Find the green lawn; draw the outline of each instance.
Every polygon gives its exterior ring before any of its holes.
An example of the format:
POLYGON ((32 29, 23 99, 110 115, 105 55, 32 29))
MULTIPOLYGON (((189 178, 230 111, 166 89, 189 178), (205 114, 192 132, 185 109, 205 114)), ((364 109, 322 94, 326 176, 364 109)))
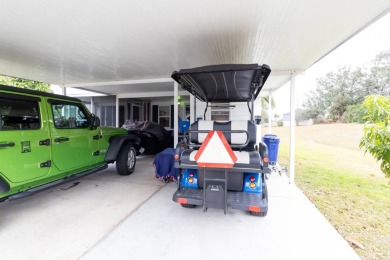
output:
MULTIPOLYGON (((346 240, 354 239, 363 245, 364 249, 351 245, 362 259, 390 259, 390 183, 379 170, 378 163, 368 155, 364 155, 363 151, 359 150, 358 145, 361 135, 362 126, 353 124, 335 124, 333 125, 323 125, 296 127, 296 164, 295 175, 296 184, 315 205, 346 240)), ((278 158, 278 162, 284 166, 289 166, 289 128, 285 127, 273 128, 273 133, 278 135, 281 139, 278 158)), ((263 128, 263 134, 268 130, 263 128)))

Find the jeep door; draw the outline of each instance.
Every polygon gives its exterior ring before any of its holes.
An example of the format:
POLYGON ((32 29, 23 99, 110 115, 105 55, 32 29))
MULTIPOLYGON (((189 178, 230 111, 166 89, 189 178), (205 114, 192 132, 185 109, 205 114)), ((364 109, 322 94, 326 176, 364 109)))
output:
POLYGON ((0 116, 1 120, 0 129, 0 175, 4 178, 13 183, 19 183, 39 178, 48 174, 50 170, 50 153, 49 130, 47 125, 43 119, 47 114, 44 106, 39 107, 42 103, 41 98, 32 96, 0 93, 0 116))
POLYGON ((89 168, 93 167, 97 163, 99 152, 99 141, 100 137, 98 129, 91 130, 90 124, 89 113, 86 108, 80 103, 76 103, 69 101, 65 101, 52 99, 48 99, 48 111, 52 121, 50 125, 51 127, 52 153, 52 160, 55 166, 61 171, 67 171, 84 167, 89 168))

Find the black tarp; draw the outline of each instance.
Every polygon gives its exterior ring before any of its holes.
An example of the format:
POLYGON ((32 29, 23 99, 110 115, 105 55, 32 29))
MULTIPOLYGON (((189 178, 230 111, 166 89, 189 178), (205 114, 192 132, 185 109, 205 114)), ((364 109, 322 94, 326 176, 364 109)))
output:
POLYGON ((167 130, 162 126, 156 123, 148 121, 137 121, 127 120, 125 124, 121 127, 127 130, 129 134, 137 135, 141 139, 140 146, 145 149, 145 153, 152 154, 160 152, 169 147, 173 147, 173 137, 172 132, 167 130))

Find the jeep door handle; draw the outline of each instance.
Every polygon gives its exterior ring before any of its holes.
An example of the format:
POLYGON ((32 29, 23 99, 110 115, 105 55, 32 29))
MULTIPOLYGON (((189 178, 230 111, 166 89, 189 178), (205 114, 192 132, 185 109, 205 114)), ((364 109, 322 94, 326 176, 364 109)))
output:
POLYGON ((0 143, 0 148, 7 147, 11 147, 15 146, 15 143, 14 142, 11 142, 7 143, 0 143))
POLYGON ((55 138, 54 141, 57 142, 64 142, 69 141, 69 138, 65 137, 58 137, 60 138, 55 138))

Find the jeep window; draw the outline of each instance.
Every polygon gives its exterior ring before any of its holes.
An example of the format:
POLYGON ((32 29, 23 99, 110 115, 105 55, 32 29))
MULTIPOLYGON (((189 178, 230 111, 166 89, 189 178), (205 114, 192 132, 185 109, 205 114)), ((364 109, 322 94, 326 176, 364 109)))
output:
POLYGON ((1 120, 0 129, 1 131, 10 130, 33 130, 40 129, 41 124, 40 123, 39 106, 37 101, 33 101, 9 99, 0 98, 0 114, 1 120))
POLYGON ((54 123, 56 128, 62 129, 85 128, 89 126, 89 122, 87 113, 82 106, 75 104, 71 104, 51 103, 54 119, 54 123))

